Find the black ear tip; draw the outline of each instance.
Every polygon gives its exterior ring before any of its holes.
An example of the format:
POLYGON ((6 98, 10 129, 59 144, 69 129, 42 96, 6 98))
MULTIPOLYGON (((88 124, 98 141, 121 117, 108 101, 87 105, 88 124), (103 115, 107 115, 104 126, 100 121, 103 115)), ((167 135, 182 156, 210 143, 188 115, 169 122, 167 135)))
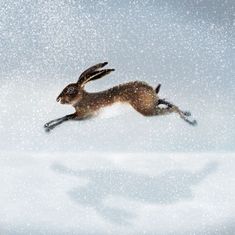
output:
POLYGON ((104 62, 103 65, 104 66, 108 64, 108 62, 104 62))

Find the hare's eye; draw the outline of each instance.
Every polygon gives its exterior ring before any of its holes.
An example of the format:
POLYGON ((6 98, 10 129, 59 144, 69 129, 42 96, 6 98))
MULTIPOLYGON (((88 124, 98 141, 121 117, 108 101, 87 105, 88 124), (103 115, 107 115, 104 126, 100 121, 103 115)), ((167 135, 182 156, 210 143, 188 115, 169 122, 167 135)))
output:
POLYGON ((73 94, 75 90, 74 87, 70 87, 68 88, 66 93, 69 94, 73 94))

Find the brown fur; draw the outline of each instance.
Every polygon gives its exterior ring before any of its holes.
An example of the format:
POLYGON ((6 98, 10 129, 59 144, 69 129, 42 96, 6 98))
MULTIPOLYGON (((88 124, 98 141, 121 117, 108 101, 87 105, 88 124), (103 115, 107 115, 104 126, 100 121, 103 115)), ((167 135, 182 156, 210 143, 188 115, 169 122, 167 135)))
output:
POLYGON ((107 69, 97 70, 103 67, 108 63, 106 62, 92 66, 81 74, 77 83, 73 83, 66 86, 57 98, 57 101, 63 104, 70 104, 75 108, 76 112, 73 114, 54 120, 45 124, 45 128, 48 130, 52 129, 56 126, 65 121, 72 119, 83 119, 92 116, 99 110, 104 107, 111 105, 117 102, 128 103, 137 111, 143 115, 146 116, 162 115, 174 112, 179 114, 182 119, 195 126, 196 121, 190 121, 185 117, 190 115, 190 113, 181 111, 178 107, 166 101, 159 98, 157 94, 160 89, 160 85, 155 89, 146 83, 145 82, 137 81, 127 83, 119 85, 104 91, 94 93, 90 93, 84 90, 84 87, 87 82, 98 79, 108 74, 115 69, 107 69), (168 106, 163 108, 158 105, 162 104, 168 106))
POLYGON ((113 104, 114 103, 119 102, 128 103, 139 112, 145 115, 154 115, 154 108, 156 105, 157 97, 152 87, 151 87, 145 83, 135 81, 137 82, 132 82, 120 85, 104 91, 95 93, 89 93, 84 90, 82 94, 82 101, 79 96, 74 99, 78 101, 73 104, 74 107, 78 116, 85 115, 91 115, 95 112, 102 108, 113 104))

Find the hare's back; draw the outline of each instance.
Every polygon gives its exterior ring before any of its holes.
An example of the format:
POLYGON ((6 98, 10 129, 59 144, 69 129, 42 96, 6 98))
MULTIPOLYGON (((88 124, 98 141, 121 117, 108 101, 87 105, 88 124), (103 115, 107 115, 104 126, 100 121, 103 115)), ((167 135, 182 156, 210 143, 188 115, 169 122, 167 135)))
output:
POLYGON ((139 101, 144 100, 148 102, 152 102, 155 101, 156 97, 156 94, 154 90, 151 86, 144 82, 140 81, 134 81, 136 82, 131 82, 119 85, 118 87, 114 87, 114 92, 118 95, 122 102, 123 101, 128 101, 141 100, 139 101))

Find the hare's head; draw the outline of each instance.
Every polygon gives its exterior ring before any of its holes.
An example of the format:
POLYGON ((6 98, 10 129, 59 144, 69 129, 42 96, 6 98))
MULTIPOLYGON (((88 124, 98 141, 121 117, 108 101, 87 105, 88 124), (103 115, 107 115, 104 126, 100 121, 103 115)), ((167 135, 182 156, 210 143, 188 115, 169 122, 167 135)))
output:
POLYGON ((69 104, 73 105, 81 101, 85 93, 84 88, 85 84, 90 81, 98 79, 108 74, 113 71, 115 70, 113 69, 108 69, 98 70, 98 69, 103 67, 108 64, 108 62, 104 62, 104 63, 97 64, 89 68, 82 73, 79 78, 77 83, 72 83, 66 86, 63 90, 59 95, 56 100, 62 104, 69 104))
POLYGON ((79 83, 73 83, 68 85, 67 85, 59 95, 56 100, 56 101, 61 103, 62 104, 73 104, 80 101, 82 99, 83 89, 77 84, 79 83))

